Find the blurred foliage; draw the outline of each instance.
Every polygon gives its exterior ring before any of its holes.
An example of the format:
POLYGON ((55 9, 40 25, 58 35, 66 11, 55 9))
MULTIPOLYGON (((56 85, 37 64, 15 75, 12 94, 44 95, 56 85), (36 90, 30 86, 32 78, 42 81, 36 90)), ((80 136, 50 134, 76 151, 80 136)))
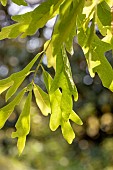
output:
MULTIPOLYGON (((91 78, 88 71, 83 53, 80 47, 76 43, 75 39, 74 50, 74 55, 69 57, 70 62, 72 67, 73 77, 78 89, 79 93, 79 99, 74 105, 74 109, 80 116, 84 122, 84 126, 79 126, 72 124, 74 129, 76 133, 76 137, 72 145, 68 145, 62 136, 59 129, 55 132, 51 132, 48 125, 49 123, 49 117, 43 117, 39 110, 34 102, 32 102, 31 117, 31 130, 29 135, 27 141, 26 147, 22 155, 19 158, 16 146, 16 140, 11 138, 11 134, 14 130, 14 126, 19 114, 22 109, 24 103, 25 97, 19 106, 17 106, 15 110, 6 123, 4 128, 0 132, 0 169, 3 170, 62 170, 98 170, 113 170, 113 95, 110 91, 103 87, 100 80, 97 74, 94 79, 91 78)), ((18 38, 14 40, 6 40, 0 41, 0 79, 4 78, 8 76, 12 73, 21 70, 33 57, 38 51, 40 51, 45 40, 44 30, 49 28, 44 27, 46 28, 39 30, 33 38, 29 37, 22 40, 18 38), (37 47, 32 48, 31 44, 34 42, 38 42, 40 39, 42 44, 37 47)), ((6 10, 10 8, 10 4, 6 7, 0 6, 0 27, 7 25, 13 21, 10 20, 10 16, 6 10)), ((45 89, 42 77, 42 70, 40 69, 37 76, 35 80, 38 85, 45 89)), ((4 106, 4 100, 5 92, 0 97, 0 107, 4 106)), ((47 71, 54 75, 52 68, 48 69, 47 68, 44 60, 43 65, 47 71)), ((111 51, 106 53, 106 57, 112 62, 111 51)), ((32 75, 22 84, 22 88, 26 82, 30 82, 32 75)))

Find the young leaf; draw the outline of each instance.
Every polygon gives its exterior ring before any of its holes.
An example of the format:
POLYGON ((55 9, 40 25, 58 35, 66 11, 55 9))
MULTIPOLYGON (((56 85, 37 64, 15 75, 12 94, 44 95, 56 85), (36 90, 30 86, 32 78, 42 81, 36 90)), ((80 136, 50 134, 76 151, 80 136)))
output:
POLYGON ((79 125, 82 125, 83 123, 79 116, 72 110, 71 115, 70 113, 69 119, 70 119, 74 122, 79 125))
POLYGON ((15 73, 10 76, 10 78, 14 83, 13 84, 9 89, 6 94, 6 101, 13 95, 24 80, 26 77, 26 76, 30 74, 30 70, 36 61, 43 52, 39 53, 33 58, 33 59, 24 69, 19 72, 15 73))
POLYGON ((70 92, 70 95, 73 95, 74 97, 75 102, 78 98, 78 95, 76 87, 73 81, 70 65, 66 52, 64 47, 61 47, 61 52, 60 50, 56 57, 56 72, 55 77, 52 83, 50 91, 52 94, 57 88, 61 87, 61 88, 70 92))
POLYGON ((99 19, 103 26, 110 26, 111 24, 111 14, 109 5, 104 1, 103 1, 97 5, 97 15, 99 19))
POLYGON ((48 41, 44 44, 45 53, 47 57, 47 66, 49 67, 53 67, 56 71, 56 57, 54 56, 53 58, 52 48, 52 44, 50 42, 52 41, 50 40, 48 41))
MULTIPOLYGON (((62 94, 58 88, 53 94, 49 93, 49 90, 51 86, 52 82, 53 81, 51 77, 47 72, 43 70, 43 74, 45 83, 49 94, 50 100, 51 111, 50 120, 50 124, 49 122, 50 128, 53 132, 54 131, 59 127, 60 124, 61 126, 62 133, 64 137, 68 142, 68 143, 72 143, 72 142, 75 137, 75 135, 71 126, 69 120, 70 119, 74 122, 79 125, 82 125, 82 122, 78 115, 72 110, 72 108, 70 109, 70 113, 67 119, 67 120, 66 122, 63 116, 63 112, 61 104, 62 100, 61 102, 62 98, 62 94)), ((66 104, 64 107, 66 107, 67 103, 66 104)), ((63 98, 65 98, 65 97, 64 95, 63 98)), ((65 100, 67 99, 63 99, 65 100)))
POLYGON ((18 5, 22 5, 27 6, 27 3, 23 0, 11 0, 18 5))
POLYGON ((49 112, 50 113, 51 113, 50 102, 48 94, 43 91, 40 87, 34 84, 34 89, 33 89, 35 96, 36 102, 41 111, 43 115, 47 116, 49 112))
POLYGON ((49 92, 51 85, 52 81, 53 81, 51 77, 48 72, 47 73, 44 69, 43 71, 43 74, 44 80, 47 90, 49 94, 49 97, 51 109, 50 121, 49 125, 51 130, 54 131, 58 128, 61 123, 62 116, 61 113, 61 109, 60 105, 61 101, 61 96, 62 96, 61 92, 57 89, 54 93, 50 94, 49 92))
POLYGON ((69 114, 71 113, 72 109, 73 102, 72 101, 72 94, 74 97, 75 102, 78 98, 78 95, 77 90, 72 78, 72 74, 70 68, 70 66, 66 52, 63 46, 61 50, 56 57, 56 72, 55 77, 51 85, 50 93, 52 94, 53 93, 59 88, 63 89, 62 90, 62 95, 61 104, 62 114, 63 118, 67 121, 69 118, 69 114))
MULTIPOLYGON (((13 0, 11 1, 18 5, 25 5, 26 7, 27 3, 23 0, 13 0)), ((0 0, 2 5, 5 6, 6 6, 7 2, 7 0, 0 0)))
POLYGON ((6 6, 7 2, 7 0, 0 0, 1 4, 4 6, 6 6))
MULTIPOLYGON (((78 40, 79 44, 83 47, 83 50, 86 55, 85 55, 89 70, 91 76, 94 77, 96 72, 97 72, 99 76, 102 81, 103 85, 108 88, 112 91, 113 91, 113 70, 110 64, 107 60, 105 56, 104 57, 105 52, 111 49, 111 44, 109 44, 99 39, 92 31, 92 26, 94 27, 93 25, 89 28, 85 29, 84 30, 81 26, 78 30, 78 40), (86 43, 88 42, 88 38, 90 43, 86 43), (89 31, 87 31, 88 29, 89 31), (87 33, 89 32, 89 34, 87 33), (84 43, 85 41, 85 45, 84 43), (89 45, 90 44, 92 45, 89 45)), ((82 19, 81 21, 82 25, 84 25, 84 21, 82 19)))
POLYGON ((72 44, 74 35, 75 37, 76 31, 76 19, 79 12, 82 11, 84 3, 84 0, 72 1, 74 0, 66 0, 68 1, 64 1, 64 2, 61 6, 59 14, 59 17, 57 22, 54 28, 54 30, 52 38, 52 43, 51 41, 53 48, 53 56, 54 56, 59 52, 60 48, 63 44, 65 45, 68 52, 72 53, 73 49, 72 51, 72 44))
POLYGON ((54 131, 60 126, 58 125, 61 125, 62 116, 61 105, 60 107, 61 102, 61 98, 62 96, 59 90, 56 90, 54 93, 49 95, 50 96, 51 108, 50 122, 49 125, 51 130, 54 131))
POLYGON ((73 130, 69 121, 62 121, 61 128, 63 136, 70 145, 72 143, 74 138, 75 138, 75 134, 73 130))
POLYGON ((12 138, 18 137, 17 148, 18 146, 19 155, 21 154, 25 146, 26 138, 26 137, 29 133, 30 129, 30 108, 32 95, 32 91, 30 91, 26 99, 26 101, 23 109, 21 114, 20 115, 18 120, 15 126, 17 130, 17 131, 12 133, 12 138))
POLYGON ((8 78, 1 80, 0 81, 0 94, 6 90, 14 83, 9 76, 8 78))
POLYGON ((15 107, 15 106, 19 104, 23 96, 26 91, 26 88, 25 88, 20 92, 19 93, 14 99, 14 100, 9 103, 9 104, 4 107, 0 109, 0 127, 1 129, 4 125, 6 121, 9 117, 10 115, 13 111, 15 107))

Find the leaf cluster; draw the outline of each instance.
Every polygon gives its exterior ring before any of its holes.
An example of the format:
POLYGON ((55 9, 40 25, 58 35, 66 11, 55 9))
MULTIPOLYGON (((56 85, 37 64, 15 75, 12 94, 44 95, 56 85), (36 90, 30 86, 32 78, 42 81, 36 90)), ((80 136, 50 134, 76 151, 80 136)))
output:
MULTIPOLYGON (((86 59, 91 77, 94 77, 97 72, 104 86, 112 91, 113 91, 113 71, 112 67, 108 61, 105 56, 105 52, 113 49, 113 33, 112 23, 113 21, 111 9, 112 4, 112 0, 76 0, 78 1, 72 0, 47 0, 41 4, 32 11, 24 14, 12 16, 12 20, 16 22, 9 26, 2 28, 0 35, 0 40, 7 38, 16 38, 20 36, 24 38, 29 35, 31 36, 35 34, 38 29, 43 27, 51 18, 56 17, 56 21, 54 27, 51 39, 44 44, 44 48, 42 52, 38 53, 28 65, 24 69, 19 72, 13 74, 7 78, 0 81, 0 94, 7 89, 6 98, 7 102, 16 92, 17 96, 10 101, 6 106, 0 109, 0 128, 2 128, 7 120, 14 109, 20 102, 25 93, 27 93, 26 100, 22 111, 15 126, 17 131, 12 133, 13 138, 17 137, 18 139, 17 145, 20 155, 25 147, 26 137, 30 131, 30 109, 32 97, 32 92, 34 92, 35 99, 38 106, 44 116, 50 115, 50 121, 49 125, 51 130, 55 131, 60 125, 63 136, 67 141, 70 145, 75 137, 75 134, 71 125, 70 120, 74 122, 79 125, 82 125, 82 121, 77 114, 73 111, 73 98, 75 102, 78 100, 78 92, 72 77, 71 69, 67 53, 74 54, 73 45, 74 37, 77 36, 77 43, 81 46, 86 58, 86 59), (47 92, 43 91, 34 81, 37 71, 41 65, 43 72, 43 77, 47 92), (53 79, 50 74, 44 70, 41 64, 42 58, 46 54, 48 62, 48 67, 53 67, 55 71, 55 75, 53 79), (24 88, 19 92, 17 91, 20 86, 27 76, 29 76, 31 72, 34 72, 34 77, 30 83, 24 88), (39 64, 35 70, 31 70, 35 62, 40 58, 39 64), (101 39, 97 36, 96 31, 97 26, 103 38, 101 39)), ((11 1, 19 5, 28 5, 24 0, 13 0, 11 1)), ((3 6, 7 5, 7 0, 0 0, 3 6)))

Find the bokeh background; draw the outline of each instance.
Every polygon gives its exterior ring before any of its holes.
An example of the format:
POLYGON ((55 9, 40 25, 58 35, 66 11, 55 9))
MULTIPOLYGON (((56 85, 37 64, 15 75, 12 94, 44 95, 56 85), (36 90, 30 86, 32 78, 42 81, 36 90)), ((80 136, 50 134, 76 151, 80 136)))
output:
MULTIPOLYGON (((7 122, 6 123, 3 129, 0 130, 0 170, 113 170, 113 94, 107 89, 103 87, 99 78, 97 74, 93 80, 89 74, 84 55, 79 45, 77 44, 75 38, 74 47, 74 55, 69 57, 70 63, 72 68, 73 78, 75 82, 78 89, 79 95, 79 99, 74 105, 74 109, 84 122, 83 126, 78 126, 72 123, 73 128, 76 134, 76 137, 73 143, 70 145, 64 140, 61 133, 60 128, 54 132, 50 131, 49 126, 49 117, 44 117, 40 112, 33 98, 31 109, 31 129, 30 133, 27 138, 27 141, 25 149, 22 155, 19 158, 16 143, 16 139, 11 139, 11 134, 15 129, 14 127, 23 106, 25 98, 24 97, 22 101, 19 106, 17 106, 7 122)), ((0 79, 6 78, 13 73, 19 71, 27 65, 37 53, 41 51, 43 47, 44 42, 50 38, 52 33, 53 26, 55 22, 55 17, 47 23, 43 29, 39 29, 36 34, 31 37, 29 36, 24 39, 19 38, 12 40, 7 39, 0 41, 0 79)), ((26 0, 29 3, 28 7, 18 6, 10 1, 6 7, 0 6, 0 29, 13 23, 11 19, 11 15, 21 14, 32 10, 38 6, 42 1, 36 0, 26 0)), ((44 89, 45 88, 43 82, 42 71, 40 68, 34 81, 44 89)), ((47 69, 47 61, 45 56, 43 60, 43 65, 50 74, 54 75, 54 70, 51 68, 47 69)), ((0 107, 3 107, 5 104, 5 92, 0 95, 0 107)), ((113 63, 112 54, 111 50, 105 54, 107 58, 111 64, 113 63)), ((24 87, 25 85, 31 81, 33 75, 31 74, 23 83, 20 88, 24 87)), ((98 31, 98 36, 101 36, 98 31)))

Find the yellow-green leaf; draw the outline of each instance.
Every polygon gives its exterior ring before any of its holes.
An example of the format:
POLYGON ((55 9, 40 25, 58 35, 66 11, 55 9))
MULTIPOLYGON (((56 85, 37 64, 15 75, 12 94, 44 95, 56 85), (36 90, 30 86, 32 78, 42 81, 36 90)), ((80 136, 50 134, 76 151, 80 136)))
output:
POLYGON ((26 137, 29 133, 30 129, 30 108, 32 95, 32 91, 30 91, 26 99, 26 101, 23 109, 21 114, 20 115, 18 120, 15 126, 17 130, 17 131, 12 133, 12 138, 18 137, 17 147, 18 147, 19 154, 21 154, 25 146, 26 138, 26 137))
POLYGON ((62 95, 59 90, 57 90, 52 94, 50 94, 51 108, 50 122, 49 125, 51 130, 54 131, 58 128, 61 123, 62 116, 61 105, 60 107, 61 101, 61 99, 62 95))
POLYGON ((7 2, 7 0, 0 0, 1 4, 4 6, 6 6, 7 2))
POLYGON ((14 83, 9 76, 8 78, 1 80, 0 81, 0 94, 6 90, 14 83))
POLYGON ((33 88, 34 91, 36 102, 41 111, 44 116, 47 116, 49 112, 50 113, 51 113, 50 102, 48 94, 45 92, 38 86, 34 84, 34 90, 33 88))
POLYGON ((69 121, 62 121, 61 128, 63 136, 70 145, 72 143, 74 138, 75 138, 75 134, 73 130, 69 121))
POLYGON ((0 109, 0 127, 1 129, 4 125, 6 121, 9 117, 10 115, 13 111, 15 107, 15 106, 19 104, 26 90, 26 88, 24 89, 20 92, 19 93, 14 99, 14 100, 9 103, 9 104, 4 107, 0 109))
POLYGON ((74 122, 79 125, 82 125, 83 123, 79 116, 72 110, 71 115, 70 113, 69 119, 70 119, 74 122))

